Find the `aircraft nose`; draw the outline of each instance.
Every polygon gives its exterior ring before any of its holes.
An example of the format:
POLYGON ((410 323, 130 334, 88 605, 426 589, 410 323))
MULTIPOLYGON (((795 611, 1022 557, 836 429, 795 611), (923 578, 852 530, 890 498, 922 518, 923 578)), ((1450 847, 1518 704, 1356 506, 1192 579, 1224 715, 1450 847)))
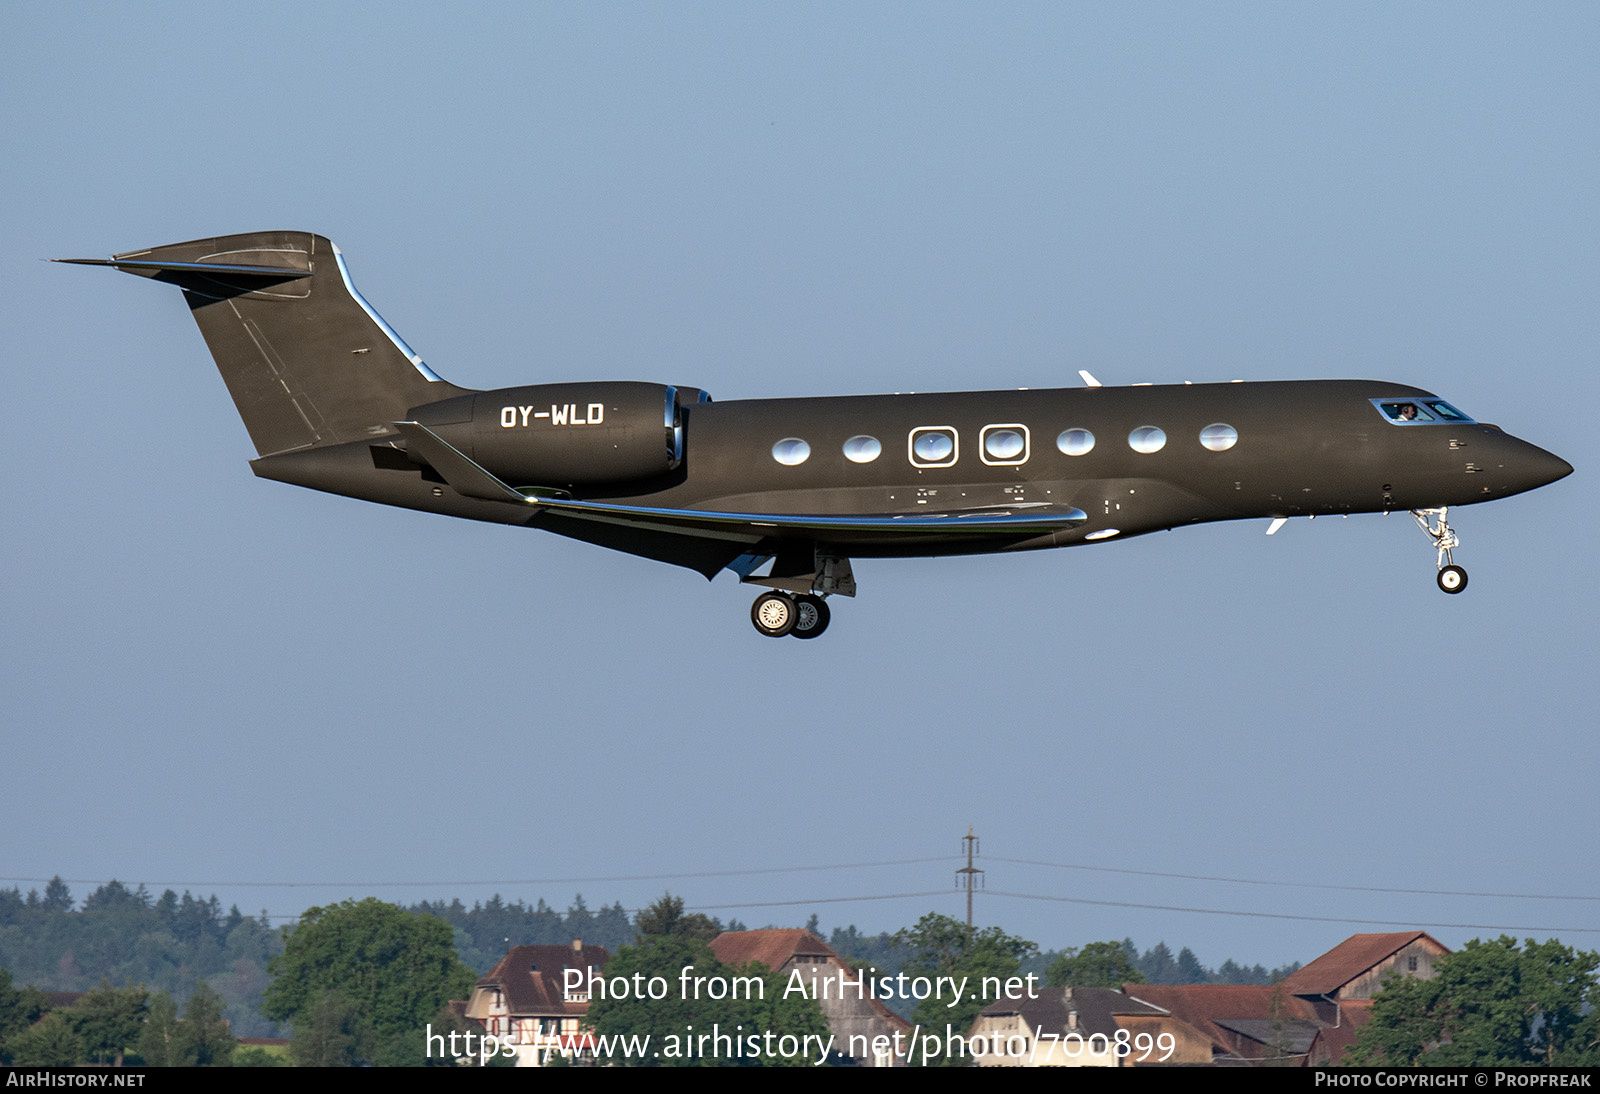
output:
POLYGON ((1532 490, 1554 482, 1572 473, 1574 469, 1567 461, 1533 444, 1508 436, 1511 443, 1510 450, 1505 452, 1501 461, 1506 481, 1506 493, 1511 494, 1532 490))

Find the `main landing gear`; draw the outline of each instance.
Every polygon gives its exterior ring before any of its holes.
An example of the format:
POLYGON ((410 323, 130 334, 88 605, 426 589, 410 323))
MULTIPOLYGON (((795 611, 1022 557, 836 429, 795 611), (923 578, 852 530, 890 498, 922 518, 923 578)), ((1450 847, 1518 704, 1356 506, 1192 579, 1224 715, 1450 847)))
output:
POLYGON ((832 614, 823 598, 813 594, 792 595, 772 590, 758 596, 752 606, 751 617, 755 628, 763 635, 778 638, 791 635, 801 639, 812 639, 820 636, 827 628, 832 614))
POLYGON ((762 635, 776 638, 790 635, 802 639, 820 638, 829 625, 831 614, 825 598, 831 595, 854 597, 856 586, 849 559, 807 542, 784 544, 775 555, 748 554, 728 566, 740 575, 741 583, 762 585, 768 589, 756 598, 751 610, 752 623, 762 635), (772 561, 771 572, 754 577, 754 571, 772 561))
POLYGON ((1469 579, 1465 569, 1453 563, 1452 550, 1459 545, 1458 535, 1450 528, 1447 517, 1448 507, 1431 509, 1412 510, 1411 515, 1423 532, 1433 540, 1437 550, 1437 563, 1438 567, 1437 584, 1442 591, 1449 594, 1458 594, 1466 588, 1469 579), (1431 522, 1430 517, 1437 517, 1436 522, 1431 522))

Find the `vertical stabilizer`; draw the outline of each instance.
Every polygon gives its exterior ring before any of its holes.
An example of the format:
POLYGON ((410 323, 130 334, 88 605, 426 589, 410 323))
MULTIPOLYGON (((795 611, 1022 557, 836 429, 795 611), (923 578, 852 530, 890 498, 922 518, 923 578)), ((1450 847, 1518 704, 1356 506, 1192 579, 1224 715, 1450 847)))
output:
POLYGON ((467 392, 438 378, 356 291, 337 247, 324 237, 309 233, 278 231, 204 239, 117 255, 109 260, 64 260, 91 265, 104 265, 180 287, 260 456, 394 435, 393 422, 404 419, 408 408, 467 392))

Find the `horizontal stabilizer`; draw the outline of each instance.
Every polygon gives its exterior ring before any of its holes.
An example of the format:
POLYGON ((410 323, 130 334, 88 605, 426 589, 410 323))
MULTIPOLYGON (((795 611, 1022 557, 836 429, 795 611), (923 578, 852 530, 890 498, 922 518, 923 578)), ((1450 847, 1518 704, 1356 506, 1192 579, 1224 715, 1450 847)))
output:
POLYGON ((162 272, 214 275, 222 274, 234 277, 250 277, 274 280, 291 280, 310 276, 310 269, 291 266, 237 265, 197 262, 169 262, 104 259, 57 259, 53 261, 71 264, 112 267, 128 273, 143 276, 154 276, 162 272))
POLYGON ((507 485, 457 449, 418 422, 397 422, 393 425, 407 440, 408 450, 430 464, 458 494, 479 499, 525 504, 529 499, 507 485))

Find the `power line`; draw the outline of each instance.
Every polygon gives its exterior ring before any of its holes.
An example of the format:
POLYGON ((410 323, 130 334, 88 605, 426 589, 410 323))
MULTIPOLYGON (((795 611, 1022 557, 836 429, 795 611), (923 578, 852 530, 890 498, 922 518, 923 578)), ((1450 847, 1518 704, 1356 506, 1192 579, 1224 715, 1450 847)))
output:
MULTIPOLYGON (((467 881, 295 882, 149 881, 138 885, 235 888, 329 888, 360 889, 415 887, 447 887, 470 888, 748 877, 847 869, 916 865, 949 861, 948 855, 851 863, 648 874, 467 881)), ((1108 907, 1236 917, 1442 929, 1491 930, 1540 933, 1600 933, 1600 928, 1495 925, 1464 923, 1431 923, 1204 908, 989 890, 994 895, 1018 899, 1108 907)), ((1185 874, 991 856, 991 862, 1102 873, 1235 884, 1387 894, 1547 900, 1600 901, 1600 897, 1396 888, 1269 880, 1185 874)), ((945 896, 944 890, 771 901, 753 901, 695 906, 696 910, 706 911, 785 907, 945 896)), ((48 883, 56 878, 0 877, 0 883, 48 883)), ((105 885, 108 880, 75 878, 62 881, 80 885, 105 885)), ((262 913, 270 920, 296 920, 302 916, 262 913)))
MULTIPOLYGON (((864 862, 647 874, 475 880, 351 881, 225 881, 157 880, 136 882, 150 886, 242 888, 401 888, 450 887, 473 888, 738 877, 924 864, 950 861, 949 855, 864 862)), ((1539 894, 1363 886, 1186 874, 992 856, 991 862, 1124 875, 1273 887, 1305 888, 1336 891, 1483 898, 1600 902, 1600 896, 1539 894)), ((27 877, 0 877, 0 883, 47 884, 56 878, 27 877)), ((103 885, 114 879, 63 878, 63 882, 80 885, 103 885)))
MULTIPOLYGON (((949 861, 949 856, 942 856, 836 864, 793 866, 713 871, 520 879, 429 881, 235 881, 139 880, 135 884, 172 887, 265 888, 370 888, 473 887, 569 884, 753 876, 789 873, 923 864, 949 861)), ((18 877, 0 877, 0 883, 48 884, 58 878, 18 877)), ((104 885, 119 879, 60 878, 65 884, 104 885)))
POLYGON ((1600 896, 1529 894, 1356 886, 1318 883, 1264 880, 1162 872, 996 857, 992 857, 989 861, 1054 868, 1172 879, 1192 880, 1264 886, 1293 887, 1356 892, 1368 892, 1411 895, 1431 895, 1488 898, 1575 901, 1600 901, 1600 896))
POLYGON ((688 910, 699 911, 729 910, 753 908, 800 906, 852 902, 862 902, 914 898, 948 896, 949 890, 930 891, 890 894, 837 897, 814 899, 707 905, 698 905, 688 910))
MULTIPOLYGON (((1489 930, 1534 934, 1600 934, 1600 928, 1461 923, 1425 922, 1410 920, 1384 920, 1347 916, 1322 916, 1242 910, 1232 910, 1155 904, 988 890, 989 895, 1018 899, 1093 906, 1245 918, 1266 918, 1283 920, 1432 929, 1489 930)), ((687 906, 687 910, 702 912, 788 907, 795 907, 948 896, 949 890, 929 891, 697 905, 687 906)), ((264 917, 270 920, 298 920, 301 914, 285 915, 268 914, 264 917)), ((631 916, 642 909, 623 909, 631 916)))
MULTIPOLYGON (((1240 910, 1231 910, 1104 900, 987 890, 990 895, 1021 899, 1108 907, 1249 918, 1267 918, 1301 921, 1440 929, 1485 930, 1554 934, 1600 933, 1600 928, 1491 924, 1396 921, 1356 917, 1320 916, 1240 910)), ((922 892, 728 904, 700 905, 691 910, 708 911, 791 906, 913 898, 949 895, 946 891, 922 892)))
POLYGON ((1101 900, 989 890, 991 895, 1041 901, 1112 907, 1237 917, 1264 918, 1337 923, 1446 929, 1488 930, 1540 933, 1600 933, 1600 928, 1498 925, 1459 923, 1427 923, 1408 920, 1392 921, 1347 917, 1317 916, 1253 911, 1227 910, 1101 900))

